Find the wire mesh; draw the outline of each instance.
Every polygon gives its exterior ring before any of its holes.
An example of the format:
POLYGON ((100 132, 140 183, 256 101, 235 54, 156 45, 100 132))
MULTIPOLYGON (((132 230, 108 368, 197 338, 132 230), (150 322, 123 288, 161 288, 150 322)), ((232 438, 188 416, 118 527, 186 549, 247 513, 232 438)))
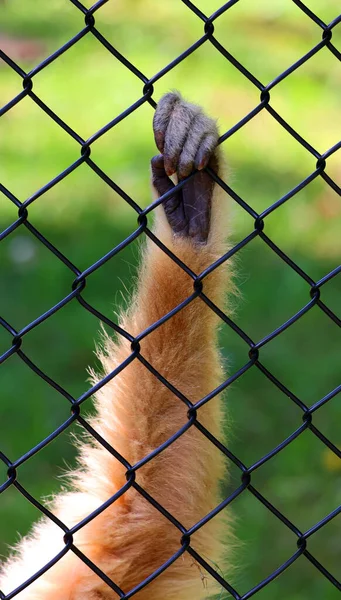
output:
POLYGON ((0 591, 0 598, 10 600, 48 570, 68 552, 73 552, 124 600, 132 597, 142 588, 159 575, 186 551, 226 590, 228 597, 244 600, 254 595, 302 556, 312 564, 337 590, 341 591, 341 581, 312 555, 307 546, 308 539, 340 513, 341 507, 337 508, 306 531, 302 531, 253 486, 252 477, 254 473, 308 429, 337 457, 341 458, 341 452, 313 423, 314 414, 341 392, 341 384, 311 406, 307 406, 262 364, 260 350, 314 307, 318 307, 339 328, 341 320, 321 299, 321 291, 324 285, 341 272, 341 265, 316 282, 266 235, 266 218, 319 176, 336 194, 341 195, 341 189, 326 172, 327 161, 341 146, 341 140, 321 154, 271 106, 271 90, 323 49, 328 49, 336 60, 341 61, 341 54, 333 43, 333 30, 341 21, 341 15, 327 24, 300 0, 291 0, 315 26, 317 42, 310 50, 265 86, 219 42, 214 35, 215 24, 225 12, 242 0, 230 0, 208 17, 192 1, 182 0, 183 4, 203 23, 203 34, 199 39, 157 73, 148 78, 107 40, 96 27, 96 14, 108 0, 99 0, 89 10, 78 0, 70 0, 76 9, 83 13, 85 25, 74 37, 27 73, 0 49, 0 57, 22 80, 23 90, 0 109, 0 116, 4 115, 25 98, 29 98, 79 145, 79 158, 22 203, 0 182, 0 190, 7 200, 18 208, 18 218, 0 234, 0 242, 23 226, 74 274, 74 280, 70 292, 43 314, 19 330, 0 316, 0 325, 12 337, 12 342, 0 358, 1 365, 15 354, 36 374, 70 403, 71 415, 56 430, 21 457, 14 461, 0 451, 0 458, 7 468, 7 479, 0 487, 0 493, 5 493, 12 485, 31 503, 59 527, 65 543, 63 550, 30 578, 6 595, 0 591), (148 227, 148 217, 164 199, 166 194, 143 209, 102 170, 91 157, 91 149, 98 139, 147 102, 155 109, 156 104, 153 98, 154 86, 160 79, 204 44, 210 44, 259 91, 259 103, 237 123, 220 137, 219 144, 232 136, 259 113, 265 111, 316 160, 315 170, 278 200, 259 213, 246 203, 230 186, 209 169, 209 174, 254 221, 254 229, 225 255, 198 276, 194 275, 158 239, 148 227), (194 284, 194 294, 176 309, 180 310, 198 295, 243 340, 248 357, 244 365, 216 389, 193 405, 189 404, 188 421, 184 428, 196 427, 240 469, 241 484, 213 510, 189 530, 182 527, 172 515, 143 489, 135 480, 137 470, 176 440, 183 431, 178 432, 159 448, 137 464, 131 465, 93 429, 81 413, 81 404, 133 361, 138 360, 158 379, 182 400, 182 396, 141 354, 139 341, 162 323, 162 319, 135 338, 87 302, 82 295, 88 278, 99 268, 142 234, 146 235, 192 276, 194 284), (135 231, 117 246, 83 271, 78 268, 29 222, 29 207, 40 197, 82 165, 86 165, 127 203, 136 214, 137 224, 135 231), (78 423, 124 465, 127 470, 127 483, 110 499, 71 530, 39 501, 30 494, 17 477, 17 469, 74 423, 78 423), (93 36, 112 56, 142 82, 142 95, 120 114, 85 140, 56 114, 34 91, 35 76, 86 36, 93 36), (122 590, 112 581, 74 544, 72 535, 132 487, 139 493, 179 529, 179 549, 168 561, 132 590, 122 590), (261 340, 255 341, 206 297, 204 283, 206 275, 258 237, 306 283, 310 294, 305 305, 288 320, 261 340), (251 494, 287 528, 296 536, 296 545, 290 557, 278 568, 246 593, 240 594, 205 557, 199 555, 191 546, 191 535, 242 494, 251 494), (131 341, 131 354, 118 368, 78 397, 74 397, 35 364, 22 348, 25 335, 73 301, 77 301, 85 309, 100 319, 111 329, 131 341), (247 466, 200 424, 200 407, 229 386, 251 368, 257 369, 292 402, 302 411, 302 423, 285 440, 255 463, 247 466))

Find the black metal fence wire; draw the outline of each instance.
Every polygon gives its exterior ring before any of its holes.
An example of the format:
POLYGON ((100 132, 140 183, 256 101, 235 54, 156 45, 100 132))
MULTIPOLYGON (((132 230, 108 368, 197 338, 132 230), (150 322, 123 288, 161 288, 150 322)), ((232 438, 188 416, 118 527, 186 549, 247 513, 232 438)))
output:
MULTIPOLYGON (((319 176, 340 196, 341 189, 325 171, 328 158, 341 148, 341 141, 321 154, 277 113, 270 103, 271 90, 322 49, 327 48, 336 59, 341 61, 341 54, 332 42, 333 30, 341 21, 341 14, 328 25, 300 0, 291 0, 316 26, 317 43, 312 49, 265 86, 235 58, 214 36, 215 21, 240 0, 230 0, 208 18, 191 0, 181 0, 203 23, 203 35, 183 53, 150 78, 146 77, 117 50, 96 28, 95 15, 108 0, 100 0, 87 10, 79 0, 69 0, 84 16, 85 26, 69 41, 27 73, 0 49, 0 56, 22 80, 23 90, 0 110, 1 117, 27 96, 80 145, 80 158, 22 203, 0 183, 0 189, 3 195, 18 207, 18 219, 0 233, 0 241, 23 225, 40 242, 72 271, 75 276, 70 293, 54 306, 18 331, 1 316, 0 324, 12 338, 11 346, 0 358, 0 365, 15 353, 36 374, 61 394, 71 405, 71 416, 44 440, 14 462, 0 451, 0 458, 7 467, 8 478, 0 487, 0 494, 13 485, 31 503, 56 524, 64 537, 65 548, 43 568, 6 595, 0 589, 0 599, 10 600, 50 568, 68 552, 73 552, 82 560, 123 599, 131 598, 185 552, 190 553, 211 576, 236 600, 245 600, 254 595, 303 555, 317 569, 341 592, 341 582, 322 565, 308 550, 308 539, 340 513, 340 506, 306 531, 301 531, 260 493, 252 484, 252 474, 300 435, 308 429, 340 459, 341 452, 313 423, 314 413, 341 392, 341 385, 311 406, 307 406, 266 369, 260 358, 260 349, 316 306, 340 327, 341 321, 321 299, 321 288, 341 271, 340 265, 316 282, 265 234, 266 217, 319 176), (84 300, 82 293, 88 277, 140 235, 145 234, 183 268, 183 264, 150 232, 147 217, 164 198, 156 200, 143 210, 91 159, 91 147, 99 138, 146 102, 156 107, 153 97, 155 83, 203 44, 210 44, 260 91, 260 101, 256 107, 219 138, 221 144, 263 110, 267 111, 300 145, 316 159, 315 170, 294 188, 259 214, 241 198, 223 181, 208 169, 211 176, 254 220, 254 229, 250 234, 202 274, 191 273, 196 293, 226 323, 245 341, 248 358, 245 365, 230 377, 214 391, 194 405, 187 401, 192 426, 196 427, 241 470, 241 484, 223 502, 189 530, 184 528, 135 481, 135 474, 140 465, 131 465, 101 438, 81 415, 81 405, 133 360, 138 360, 181 399, 184 398, 141 356, 139 343, 146 331, 134 338, 84 300), (17 468, 57 437, 76 420, 127 468, 127 483, 119 492, 82 522, 82 527, 132 486, 179 529, 179 549, 168 561, 132 590, 122 590, 82 553, 73 543, 73 535, 81 525, 69 529, 23 487, 17 477, 17 468), (29 205, 84 163, 129 204, 137 216, 137 229, 120 244, 82 272, 74 265, 29 222, 29 205), (107 50, 143 83, 142 96, 133 104, 85 141, 34 93, 34 77, 86 35, 94 36, 107 50), (254 341, 214 305, 204 293, 205 286, 198 285, 209 273, 256 237, 260 239, 306 282, 310 291, 310 297, 306 304, 291 318, 258 342, 254 341), (277 569, 243 596, 210 564, 191 547, 191 535, 242 493, 251 493, 297 537, 297 546, 290 557, 277 569), (131 354, 127 360, 99 383, 77 398, 73 397, 33 363, 21 348, 24 336, 75 298, 83 307, 131 342, 131 354), (246 466, 200 424, 200 406, 230 385, 251 368, 255 367, 302 410, 302 423, 288 438, 254 464, 246 466)), ((177 433, 160 447, 160 452, 175 440, 177 433)), ((150 454, 141 464, 151 459, 150 454)))

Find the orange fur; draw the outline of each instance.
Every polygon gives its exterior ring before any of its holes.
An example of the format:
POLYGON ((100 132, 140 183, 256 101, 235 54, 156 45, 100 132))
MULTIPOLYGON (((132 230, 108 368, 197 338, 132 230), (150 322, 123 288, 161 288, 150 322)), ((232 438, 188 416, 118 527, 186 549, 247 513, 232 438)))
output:
MULTIPOLYGON (((126 593, 157 569, 180 548, 181 533, 134 489, 129 489, 124 495, 74 535, 74 544, 126 593)), ((136 359, 98 392, 96 398, 97 413, 90 423, 105 439, 133 465, 165 441, 187 422, 187 408, 136 359)), ((167 449, 137 471, 135 480, 188 529, 219 504, 219 484, 226 475, 224 456, 194 427, 192 427, 167 449)), ((223 380, 217 342, 218 319, 199 297, 141 341, 141 353, 170 382, 193 402, 200 400, 223 380)), ((148 240, 143 256, 136 294, 130 308, 121 320, 121 325, 134 335, 138 334, 188 297, 193 291, 193 281, 164 253, 148 240)), ((124 467, 105 449, 96 443, 88 441, 80 446, 79 469, 72 476, 73 490, 59 494, 50 508, 68 527, 72 527, 107 500, 126 483, 124 467)), ((119 597, 70 550, 57 564, 17 596, 21 600, 110 600, 119 597)), ((207 244, 198 244, 186 238, 174 237, 161 208, 157 209, 155 232, 165 245, 198 274, 226 251, 226 195, 215 186, 212 203, 211 228, 207 244)), ((63 548, 63 531, 44 518, 34 528, 31 534, 21 541, 13 558, 4 566, 0 581, 0 588, 9 593, 45 564, 63 548)), ((185 553, 161 575, 134 596, 138 600, 202 600, 218 588, 213 584, 206 588, 202 570, 189 554, 185 553)), ((220 513, 192 536, 191 545, 206 558, 226 570, 225 554, 231 543, 231 533, 228 519, 220 513)), ((198 420, 218 438, 223 439, 223 419, 220 398, 215 398, 198 410, 198 420)), ((130 344, 124 339, 115 342, 107 338, 101 357, 104 373, 109 373, 131 353, 130 344)), ((227 284, 231 287, 229 272, 223 265, 204 280, 204 292, 215 302, 221 305, 227 284)))

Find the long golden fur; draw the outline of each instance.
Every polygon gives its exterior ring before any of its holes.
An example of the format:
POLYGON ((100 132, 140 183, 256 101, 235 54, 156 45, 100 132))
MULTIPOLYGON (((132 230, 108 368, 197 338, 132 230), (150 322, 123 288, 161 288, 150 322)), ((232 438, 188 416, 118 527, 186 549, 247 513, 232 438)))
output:
MULTIPOLYGON (((180 548, 181 533, 132 487, 104 511, 74 534, 74 544, 126 593, 159 567, 180 548)), ((96 416, 91 419, 91 426, 133 466, 187 423, 187 407, 136 359, 102 388, 96 395, 96 416)), ((191 427, 176 441, 136 472, 136 481, 183 525, 190 528, 220 503, 219 484, 226 475, 226 466, 222 455, 197 428, 191 427)), ((223 379, 217 341, 218 318, 199 297, 141 341, 141 354, 172 384, 192 402, 198 401, 216 387, 223 379)), ((193 293, 193 280, 149 239, 143 251, 137 288, 129 309, 121 318, 120 325, 134 335, 138 335, 193 293)), ((50 508, 70 529, 104 503, 126 483, 125 468, 102 446, 90 440, 80 444, 79 467, 72 475, 72 490, 63 492, 54 499, 50 508)), ((214 154, 216 168, 222 173, 221 159, 215 147, 217 136, 215 123, 201 113, 200 109, 184 102, 177 94, 169 94, 161 100, 154 125, 156 140, 169 175, 178 170, 179 150, 192 133, 198 146, 201 142, 203 127, 207 143, 186 161, 201 169, 214 154), (185 132, 178 131, 183 125, 179 111, 190 117, 185 132), (178 155, 171 165, 172 152, 178 155), (166 151, 168 126, 168 158, 166 151), (174 138, 179 146, 174 150, 174 138)), ((176 226, 162 207, 157 208, 154 232, 173 253, 198 274, 226 252, 226 196, 217 185, 209 193, 209 229, 204 241, 193 235, 174 233, 176 226)), ((117 594, 70 550, 61 560, 16 597, 22 600, 108 600, 119 598, 117 594)), ((42 567, 64 547, 63 532, 53 523, 44 517, 20 543, 13 556, 4 566, 0 578, 0 587, 6 594, 13 590, 42 567)), ((136 600, 202 600, 218 589, 213 582, 207 586, 204 571, 186 551, 171 567, 135 595, 136 600)), ((191 536, 191 545, 210 562, 217 563, 226 573, 231 535, 228 519, 220 513, 191 536)), ((131 352, 130 344, 122 338, 115 342, 108 338, 100 355, 105 375, 113 371, 131 352)), ((216 397, 198 410, 198 420, 219 439, 223 440, 223 417, 220 397, 216 397)), ((223 265, 204 279, 204 291, 217 305, 222 305, 226 288, 231 286, 229 271, 223 265)), ((182 168, 186 176, 183 158, 182 168)))

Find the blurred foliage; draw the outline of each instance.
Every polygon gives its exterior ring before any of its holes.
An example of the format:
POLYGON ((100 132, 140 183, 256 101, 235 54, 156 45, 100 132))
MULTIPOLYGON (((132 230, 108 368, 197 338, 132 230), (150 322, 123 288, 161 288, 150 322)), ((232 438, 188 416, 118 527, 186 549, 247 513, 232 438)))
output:
MULTIPOLYGON (((142 83, 89 34, 34 77, 34 92, 78 133, 86 139, 142 96, 142 83)), ((30 206, 30 221, 80 269, 88 267, 136 228, 136 214, 84 164, 30 206)), ((249 70, 266 85, 321 40, 321 30, 289 0, 241 0, 215 22, 215 37, 249 70)), ((231 167, 230 181, 233 189, 257 211, 264 210, 315 170, 315 160, 264 110, 223 144, 231 167)), ((308 430, 253 475, 254 486, 304 532, 338 506, 341 499, 341 471, 338 459, 308 430)), ((118 51, 150 78, 202 35, 202 22, 181 2, 146 0, 109 0, 96 14, 97 27, 118 51)), ((79 146, 27 97, 0 119, 0 181, 23 201, 79 157, 79 146)), ((340 330, 316 307, 261 350, 262 363, 308 406, 340 384, 340 330)), ((341 249, 341 200, 320 178, 266 218, 266 233, 316 281, 338 265, 341 249)), ((1 291, 0 314, 19 330, 70 292, 73 274, 22 226, 0 244, 1 291)), ((240 295, 234 320, 257 341, 297 312, 309 299, 308 285, 257 238, 237 255, 240 295)), ((340 140, 341 63, 325 48, 271 91, 271 105, 321 153, 340 140)), ((225 400, 230 423, 229 448, 250 466, 302 424, 300 410, 258 371, 252 368, 232 386, 225 400)), ((13 355, 1 369, 1 449, 14 461, 50 433, 69 416, 69 404, 13 355)), ((259 91, 207 42, 155 84, 154 100, 170 89, 177 89, 218 118, 222 133, 227 130, 259 103, 259 91)), ((27 335, 22 347, 34 362, 75 396, 86 390, 86 365, 97 366, 94 349, 100 337, 98 320, 74 301, 27 335)), ((1 6, 0 47, 10 48, 13 56, 27 72, 83 28, 83 15, 70 3, 61 0, 7 1, 1 6)), ((296 538, 247 491, 234 502, 237 536, 244 543, 237 553, 240 565, 232 581, 243 594, 295 553, 296 538)), ((146 103, 102 137, 92 147, 92 159, 142 207, 149 203, 149 159, 155 152, 151 126, 153 109, 146 103)), ((122 294, 128 297, 139 248, 136 242, 89 277, 84 297, 109 318, 122 304, 122 294)), ((59 490, 58 477, 75 458, 68 431, 20 468, 20 480, 37 499, 59 490)), ((258 600, 337 599, 337 591, 303 556, 278 579, 256 595, 258 600)), ((38 513, 12 487, 0 497, 1 552, 26 532, 38 513)), ((331 572, 339 576, 341 525, 339 516, 309 539, 308 549, 331 572)), ((340 395, 314 414, 314 423, 335 445, 340 445, 340 395)), ((234 372, 248 360, 245 344, 226 325, 221 328, 221 344, 229 374, 234 372)), ((5 64, 0 62, 0 102, 1 106, 22 90, 21 79, 5 64)), ((233 239, 236 244, 253 228, 252 219, 237 205, 233 207, 233 239)), ((323 286, 322 298, 340 318, 341 275, 323 286)), ((306 0, 306 4, 328 23, 337 15, 340 0, 306 0)), ((1 231, 16 219, 16 208, 4 196, 0 197, 1 231)), ((341 185, 340 150, 328 159, 327 173, 341 185)), ((220 7, 220 0, 198 0, 194 3, 207 14, 220 7)), ((9 347, 10 335, 0 329, 0 353, 9 347)), ((239 484, 239 474, 233 466, 227 492, 239 484)), ((341 50, 341 25, 334 29, 333 42, 341 50)), ((7 469, 0 467, 3 481, 7 469)))

